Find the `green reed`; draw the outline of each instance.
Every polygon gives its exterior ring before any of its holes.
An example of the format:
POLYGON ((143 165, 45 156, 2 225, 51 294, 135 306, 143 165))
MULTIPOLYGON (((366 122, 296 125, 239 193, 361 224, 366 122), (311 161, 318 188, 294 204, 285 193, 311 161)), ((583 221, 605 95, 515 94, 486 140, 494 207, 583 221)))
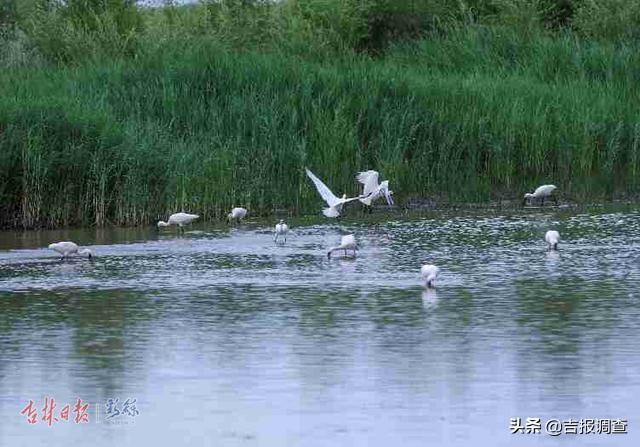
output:
POLYGON ((478 201, 516 199, 542 182, 554 182, 568 200, 605 199, 638 192, 640 120, 637 108, 640 55, 636 43, 589 40, 574 32, 521 31, 509 25, 441 26, 417 39, 391 45, 376 57, 335 46, 323 55, 271 36, 272 41, 229 44, 220 34, 202 31, 209 18, 180 10, 163 37, 161 25, 170 19, 151 16, 135 41, 134 55, 99 55, 68 63, 20 65, 0 73, 0 225, 29 227, 69 225, 144 225, 179 209, 199 213, 206 219, 223 218, 232 206, 246 206, 253 215, 318 212, 322 202, 303 172, 307 165, 339 195, 359 192, 353 175, 360 169, 378 169, 390 181, 399 205, 422 197, 446 201, 478 201))

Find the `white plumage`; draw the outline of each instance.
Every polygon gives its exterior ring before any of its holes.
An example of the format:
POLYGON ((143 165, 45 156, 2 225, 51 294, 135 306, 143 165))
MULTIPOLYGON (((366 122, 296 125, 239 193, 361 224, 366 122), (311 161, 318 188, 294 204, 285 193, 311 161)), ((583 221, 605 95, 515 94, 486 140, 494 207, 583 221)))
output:
POLYGON ((329 207, 322 210, 323 214, 327 217, 338 217, 344 204, 358 199, 358 197, 348 198, 345 193, 342 198, 336 197, 327 186, 308 169, 305 167, 306 174, 314 183, 317 190, 329 207))
POLYGON ((425 286, 428 288, 435 287, 435 281, 440 273, 440 269, 434 265, 426 264, 421 267, 421 274, 422 278, 425 282, 425 286))
MULTIPOLYGON (((530 199, 537 199, 541 200, 542 205, 544 205, 544 200, 548 197, 552 195, 552 193, 558 188, 554 185, 542 185, 536 189, 533 193, 525 193, 524 198, 523 205, 530 199)), ((555 200, 557 204, 557 197, 553 196, 555 200)))
POLYGON ((557 250, 559 241, 560 241, 560 236, 558 231, 552 230, 550 230, 546 232, 545 236, 545 240, 547 244, 547 248, 550 250, 557 250))
POLYGON ((199 218, 199 215, 181 212, 179 213, 175 213, 169 216, 168 222, 163 221, 159 221, 157 224, 158 227, 166 227, 172 225, 177 225, 180 229, 185 225, 187 225, 199 218))
POLYGON ((345 235, 341 237, 341 242, 339 246, 334 247, 329 250, 327 256, 331 258, 332 253, 336 251, 344 251, 344 255, 347 256, 347 251, 349 250, 353 251, 353 257, 357 256, 356 255, 357 246, 355 238, 353 234, 348 234, 350 235, 345 235))
POLYGON ((363 185, 363 192, 359 201, 368 206, 371 206, 373 202, 379 198, 384 196, 389 206, 393 205, 393 200, 391 196, 393 192, 389 190, 389 184, 388 179, 379 184, 379 172, 372 170, 371 170, 361 172, 356 175, 356 179, 363 185))
POLYGON ((287 224, 281 219, 279 223, 275 225, 275 232, 274 241, 277 242, 279 237, 282 236, 285 244, 286 242, 286 237, 289 230, 289 228, 287 224))
POLYGON ((75 254, 83 256, 86 255, 90 260, 94 256, 93 252, 89 249, 79 249, 78 245, 73 242, 69 241, 60 242, 49 244, 48 248, 62 255, 62 259, 63 259, 72 254, 75 254))
POLYGON ((247 210, 244 208, 240 207, 236 207, 231 210, 231 212, 227 215, 229 221, 233 220, 240 221, 247 215, 247 210))

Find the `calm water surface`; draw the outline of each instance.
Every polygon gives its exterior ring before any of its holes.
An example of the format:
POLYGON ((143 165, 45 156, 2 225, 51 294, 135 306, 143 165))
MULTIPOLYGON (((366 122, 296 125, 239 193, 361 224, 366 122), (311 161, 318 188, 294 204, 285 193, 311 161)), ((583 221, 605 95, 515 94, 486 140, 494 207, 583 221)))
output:
POLYGON ((623 211, 458 215, 304 224, 294 222, 286 246, 274 246, 270 224, 248 223, 232 229, 200 224, 182 236, 153 229, 0 233, 0 446, 72 445, 89 439, 93 446, 132 445, 317 446, 383 446, 640 445, 640 291, 640 213, 633 208, 623 211), (513 417, 550 419, 620 418, 629 420, 628 435, 510 435, 509 420, 513 417), (49 427, 42 421, 30 426, 20 412, 31 399, 40 416, 45 396, 52 396, 60 407, 79 398, 90 404, 88 424, 60 421, 49 427), (43 246, 65 238, 93 247, 99 256, 92 262, 79 258, 63 262, 43 246), (361 244, 357 260, 327 259, 326 250, 352 231, 361 244), (135 398, 139 415, 104 420, 107 398, 135 398), (423 262, 437 263, 442 272, 437 291, 424 292, 418 274, 423 262), (563 239, 558 253, 545 253, 543 234, 551 227, 560 231, 563 239))

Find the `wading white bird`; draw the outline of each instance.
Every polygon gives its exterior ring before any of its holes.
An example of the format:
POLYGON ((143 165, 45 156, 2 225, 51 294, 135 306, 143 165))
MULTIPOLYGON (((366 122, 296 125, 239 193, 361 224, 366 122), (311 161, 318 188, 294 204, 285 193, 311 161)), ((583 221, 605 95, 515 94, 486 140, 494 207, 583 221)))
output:
POLYGON ((195 220, 199 218, 199 215, 181 212, 170 215, 167 222, 163 221, 159 221, 157 224, 158 227, 166 227, 172 225, 177 225, 179 229, 183 229, 183 226, 189 224, 195 220))
POLYGON ((393 192, 389 190, 389 184, 388 179, 379 184, 379 173, 374 170, 370 170, 361 172, 356 175, 356 179, 364 186, 362 196, 364 197, 359 199, 364 205, 371 206, 374 201, 383 196, 384 196, 389 206, 392 206, 394 202, 391 196, 393 192))
POLYGON ((48 248, 62 255, 61 259, 65 259, 68 255, 75 254, 82 256, 86 256, 90 259, 92 259, 94 255, 90 249, 79 249, 78 245, 73 242, 68 241, 59 242, 50 244, 48 248))
POLYGON ((359 197, 349 198, 348 199, 345 193, 341 198, 336 197, 327 186, 308 169, 305 167, 306 174, 314 183, 317 190, 323 199, 328 204, 328 208, 324 208, 322 211, 326 217, 338 217, 344 204, 359 199, 359 197))
POLYGON ((231 210, 227 217, 228 221, 235 221, 239 222, 246 216, 247 212, 248 211, 244 208, 240 207, 236 207, 231 210))
POLYGON ((439 274, 440 270, 437 266, 428 264, 426 264, 421 267, 421 274, 422 278, 425 282, 425 287, 428 288, 435 287, 435 281, 439 274))
POLYGON ((557 250, 558 248, 558 244, 560 240, 560 236, 558 231, 552 230, 550 230, 546 232, 545 236, 545 240, 547 244, 547 249, 550 250, 557 250))
POLYGON ((274 242, 277 242, 279 237, 282 236, 284 240, 283 242, 286 243, 286 237, 289 230, 289 228, 287 224, 281 219, 279 223, 275 225, 275 231, 274 242))
POLYGON ((542 185, 536 189, 533 193, 527 193, 524 195, 523 206, 531 199, 536 199, 541 201, 541 205, 544 206, 544 202, 547 197, 552 196, 556 205, 558 204, 557 197, 551 194, 558 188, 554 185, 542 185))
POLYGON ((353 251, 353 257, 355 257, 357 248, 355 238, 353 234, 352 234, 342 236, 340 245, 330 249, 327 254, 328 258, 331 258, 332 253, 336 251, 344 251, 345 258, 347 255, 347 251, 349 250, 353 251))

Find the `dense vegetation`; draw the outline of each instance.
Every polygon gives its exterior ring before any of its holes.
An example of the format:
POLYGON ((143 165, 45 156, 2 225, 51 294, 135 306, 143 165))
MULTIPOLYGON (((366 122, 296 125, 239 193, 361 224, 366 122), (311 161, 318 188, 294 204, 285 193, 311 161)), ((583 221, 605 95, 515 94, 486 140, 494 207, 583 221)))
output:
POLYGON ((389 180, 399 202, 421 197, 477 201, 514 197, 542 182, 555 182, 568 198, 606 198, 639 192, 640 148, 640 2, 609 0, 288 0, 279 1, 221 0, 186 6, 141 7, 131 0, 5 0, 0 7, 0 226, 29 227, 86 224, 143 224, 179 209, 197 212, 208 219, 223 216, 231 206, 245 205, 255 214, 269 214, 283 208, 295 213, 319 210, 319 200, 301 168, 308 165, 338 193, 356 193, 355 171, 376 168, 389 180))

